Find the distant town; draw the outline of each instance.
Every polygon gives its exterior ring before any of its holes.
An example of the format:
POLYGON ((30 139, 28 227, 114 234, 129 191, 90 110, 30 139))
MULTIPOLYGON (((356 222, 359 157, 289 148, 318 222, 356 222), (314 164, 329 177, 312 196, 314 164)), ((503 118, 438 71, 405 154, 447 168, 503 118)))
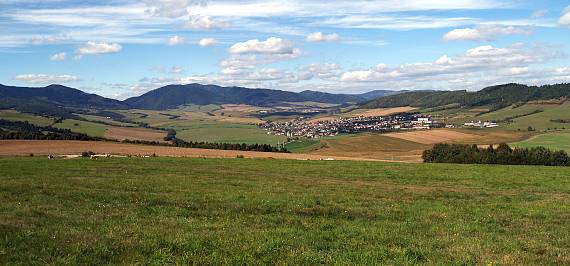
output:
MULTIPOLYGON (((259 125, 269 134, 294 138, 304 137, 309 138, 315 138, 336 136, 340 134, 347 134, 365 132, 391 132, 405 130, 428 130, 434 128, 455 128, 460 126, 448 124, 433 120, 429 116, 418 114, 398 114, 400 115, 367 117, 363 116, 351 117, 320 121, 309 120, 308 118, 299 118, 291 121, 283 122, 267 122, 259 125)), ((493 122, 471 121, 461 125, 466 128, 492 128, 500 126, 493 122)))

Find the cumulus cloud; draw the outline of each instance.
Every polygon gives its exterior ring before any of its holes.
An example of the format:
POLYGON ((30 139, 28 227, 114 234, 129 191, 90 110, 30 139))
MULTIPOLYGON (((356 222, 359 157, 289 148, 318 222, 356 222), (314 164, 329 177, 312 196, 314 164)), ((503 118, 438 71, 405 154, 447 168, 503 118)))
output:
POLYGON ((186 28, 196 30, 209 30, 225 28, 229 26, 226 22, 214 20, 212 17, 203 15, 193 15, 195 16, 191 16, 185 25, 186 28))
POLYGON ((76 81, 78 80, 78 77, 77 77, 73 75, 57 75, 37 74, 25 74, 21 75, 16 75, 15 79, 23 82, 32 83, 38 83, 42 84, 53 83, 60 83, 76 81))
POLYGON ((291 42, 283 39, 274 37, 271 37, 264 41, 261 41, 257 39, 249 40, 245 42, 241 42, 237 43, 230 47, 229 51, 233 54, 257 53, 264 54, 290 54, 294 52, 294 48, 291 42))
POLYGON ((436 84, 445 81, 448 86, 454 81, 462 80, 461 85, 465 86, 471 83, 476 84, 478 80, 493 77, 499 78, 504 75, 515 76, 527 75, 531 71, 530 66, 541 64, 551 59, 560 57, 560 53, 551 47, 532 46, 528 47, 519 44, 504 48, 499 48, 487 45, 473 48, 468 50, 463 54, 451 57, 445 55, 432 62, 407 64, 396 67, 391 67, 381 64, 368 69, 348 71, 341 75, 340 80, 346 82, 372 82, 400 84, 409 84, 416 87, 421 84, 436 84))
POLYGON ((570 26, 570 6, 568 6, 563 12, 563 13, 558 22, 559 22, 560 25, 566 26, 570 26))
POLYGON ((491 41, 495 40, 498 36, 517 35, 528 35, 532 33, 532 31, 525 27, 506 26, 492 25, 482 25, 475 28, 471 28, 455 29, 451 31, 444 35, 443 39, 446 41, 457 41, 461 40, 468 41, 491 41))
POLYGON ((162 17, 171 17, 175 18, 184 16, 188 14, 188 8, 193 2, 189 0, 144 0, 148 7, 149 8, 145 11, 153 16, 162 17))
POLYGON ((100 43, 92 42, 90 41, 85 44, 79 48, 78 48, 76 52, 79 56, 83 55, 100 54, 105 54, 116 53, 122 50, 122 46, 120 44, 116 43, 100 43))
POLYGON ((62 53, 58 53, 51 56, 48 58, 52 61, 62 61, 66 59, 67 53, 63 52, 62 53))
POLYGON ((339 36, 337 33, 325 34, 321 33, 323 32, 315 32, 310 34, 306 37, 306 41, 313 42, 328 42, 335 41, 339 40, 339 36))
POLYGON ((179 45, 185 43, 185 38, 176 35, 171 37, 170 37, 167 42, 167 45, 172 46, 179 45))
POLYGON ((199 45, 203 47, 207 47, 212 46, 217 44, 219 42, 215 39, 211 38, 203 38, 199 41, 199 45))

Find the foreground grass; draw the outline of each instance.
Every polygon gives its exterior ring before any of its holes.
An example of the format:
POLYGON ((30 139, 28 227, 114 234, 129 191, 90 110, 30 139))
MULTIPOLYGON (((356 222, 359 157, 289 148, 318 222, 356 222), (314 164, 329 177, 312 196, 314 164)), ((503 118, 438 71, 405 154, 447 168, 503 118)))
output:
POLYGON ((174 159, 168 158, 84 160, 63 160, 49 161, 42 158, 0 158, 0 264, 175 264, 389 264, 466 265, 495 263, 509 265, 570 264, 570 168, 408 164, 391 164, 364 162, 289 161, 237 159, 174 159))

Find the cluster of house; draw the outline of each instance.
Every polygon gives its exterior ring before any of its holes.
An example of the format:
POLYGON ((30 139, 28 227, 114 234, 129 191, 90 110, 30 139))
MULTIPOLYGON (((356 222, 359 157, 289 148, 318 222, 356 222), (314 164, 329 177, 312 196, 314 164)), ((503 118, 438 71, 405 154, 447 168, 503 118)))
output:
POLYGON ((297 137, 317 138, 328 136, 335 136, 342 133, 355 133, 367 131, 378 131, 382 132, 409 129, 429 129, 433 127, 444 127, 441 124, 433 121, 428 117, 417 115, 397 115, 393 116, 363 117, 365 116, 346 118, 342 118, 326 121, 309 121, 305 119, 298 119, 286 122, 267 122, 259 126, 267 130, 267 134, 280 135, 294 138, 297 137))
POLYGON ((497 123, 488 121, 483 121, 485 122, 479 121, 470 121, 472 122, 468 122, 464 123, 464 127, 473 128, 492 128, 499 127, 499 125, 497 123))

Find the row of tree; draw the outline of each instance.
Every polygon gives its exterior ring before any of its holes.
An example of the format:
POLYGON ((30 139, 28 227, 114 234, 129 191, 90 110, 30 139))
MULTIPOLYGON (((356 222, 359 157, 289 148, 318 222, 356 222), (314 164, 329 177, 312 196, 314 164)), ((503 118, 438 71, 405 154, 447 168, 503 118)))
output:
POLYGON ((29 123, 30 122, 14 121, 0 119, 0 139, 7 140, 15 139, 36 140, 70 140, 93 141, 103 140, 102 138, 92 137, 85 134, 73 132, 68 129, 62 129, 49 126, 40 126, 29 123))
POLYGON ((496 148, 490 146, 487 148, 481 148, 476 145, 450 144, 437 144, 432 149, 424 151, 423 156, 424 162, 431 163, 446 163, 469 164, 490 164, 513 165, 533 165, 556 166, 570 166, 570 159, 565 151, 553 151, 543 147, 525 148, 512 148, 505 144, 501 144, 496 148))
POLYGON ((208 149, 229 150, 252 151, 265 152, 271 152, 290 153, 287 149, 283 147, 278 147, 267 144, 252 144, 240 143, 242 144, 234 143, 223 143, 201 142, 188 142, 180 139, 174 138, 171 143, 167 142, 146 141, 142 140, 123 140, 122 143, 139 144, 161 146, 169 146, 185 148, 195 148, 208 149))

